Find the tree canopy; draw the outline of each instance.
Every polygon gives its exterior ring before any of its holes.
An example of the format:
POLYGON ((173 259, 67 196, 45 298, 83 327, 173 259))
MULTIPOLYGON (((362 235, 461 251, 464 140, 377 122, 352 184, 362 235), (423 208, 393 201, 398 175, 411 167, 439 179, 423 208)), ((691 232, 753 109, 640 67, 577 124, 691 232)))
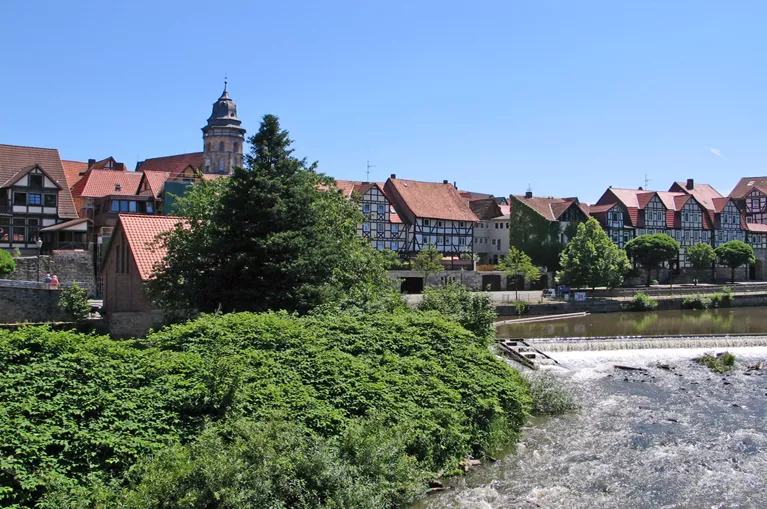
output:
POLYGON ((734 240, 725 243, 716 248, 715 253, 721 263, 731 268, 731 280, 735 282, 735 269, 743 265, 748 264, 755 263, 754 251, 752 247, 744 242, 738 240, 734 240))
POLYGON ((680 246, 678 242, 667 234, 654 234, 642 235, 631 240, 625 245, 626 254, 647 270, 646 286, 650 287, 651 269, 659 268, 662 263, 668 262, 677 258, 680 246))
POLYGON ((0 277, 3 277, 15 271, 16 267, 15 261, 12 256, 8 251, 0 249, 0 277))
POLYGON ((716 255, 713 247, 706 243, 699 243, 693 246, 692 246, 686 250, 686 258, 693 266, 697 270, 712 268, 716 259, 716 255))
POLYGON ((258 132, 250 140, 252 147, 244 168, 235 168, 231 177, 197 185, 176 203, 175 213, 189 219, 159 240, 167 246, 167 256, 148 285, 149 294, 163 309, 211 311, 261 311, 275 309, 303 312, 331 303, 345 302, 355 304, 391 293, 393 283, 386 274, 383 256, 357 235, 356 226, 362 219, 358 204, 336 191, 333 180, 317 172, 316 165, 294 157, 287 131, 281 129, 277 116, 265 115, 258 132))
POLYGON ((614 288, 622 284, 625 273, 631 268, 625 252, 616 246, 610 239, 596 219, 590 218, 587 222, 578 224, 577 232, 562 253, 560 263, 562 270, 557 274, 560 282, 575 287, 588 287, 592 288, 604 286, 614 288))
MULTIPOLYGON (((538 281, 541 277, 539 269, 533 263, 530 257, 525 253, 515 247, 511 246, 507 255, 502 259, 498 265, 498 269, 504 272, 505 275, 515 278, 518 276, 522 276, 527 280, 534 282, 538 281)), ((518 298, 517 288, 515 283, 515 299, 518 298)))
POLYGON ((425 285, 430 274, 433 274, 442 271, 444 267, 441 263, 442 255, 433 244, 429 244, 417 254, 413 261, 413 270, 424 272, 424 285, 425 285))

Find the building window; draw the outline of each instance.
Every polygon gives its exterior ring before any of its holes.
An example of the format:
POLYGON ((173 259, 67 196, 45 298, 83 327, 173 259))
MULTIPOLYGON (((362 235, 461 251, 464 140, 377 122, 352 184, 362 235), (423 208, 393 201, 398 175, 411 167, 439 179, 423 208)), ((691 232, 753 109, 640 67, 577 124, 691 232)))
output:
POLYGON ((437 227, 442 227, 442 221, 437 221, 437 227))
POLYGON ((466 243, 466 238, 464 237, 459 237, 459 245, 465 245, 466 243))
POLYGON ((39 174, 32 174, 29 181, 30 183, 30 187, 39 188, 43 186, 43 176, 39 174))
POLYGON ((509 229, 509 222, 506 222, 505 225, 506 225, 506 229, 509 229))
POLYGON ((233 150, 235 153, 238 152, 238 143, 235 142, 233 145, 233 150))
POLYGON ((370 204, 366 203, 364 203, 363 206, 363 212, 365 213, 369 213, 370 211, 370 204))
POLYGON ((219 162, 219 172, 222 173, 224 172, 224 165, 225 163, 223 159, 220 159, 219 162))
POLYGON ((28 201, 29 205, 41 205, 42 201, 42 196, 39 194, 34 194, 30 193, 28 196, 28 201))
POLYGON ((495 230, 496 229, 500 228, 499 227, 499 223, 495 222, 497 223, 494 223, 495 230))
POLYGON ((13 237, 12 241, 18 243, 23 243, 25 239, 26 235, 26 228, 22 227, 14 227, 13 230, 13 237))
POLYGON ((391 228, 392 233, 398 233, 398 226, 397 224, 393 224, 392 223, 391 228))
POLYGON ((430 226, 430 224, 429 219, 423 219, 423 225, 426 226, 430 226))
POLYGON ((44 206, 49 207, 56 207, 57 205, 57 196, 53 194, 45 194, 44 197, 44 206))
POLYGON ((13 204, 16 205, 26 205, 27 203, 27 193, 15 192, 14 195, 14 199, 13 204))
POLYGON ((363 231, 368 232, 370 231, 370 223, 363 223, 363 231))
POLYGON ((385 243, 383 241, 379 241, 378 243, 377 241, 377 249, 379 250, 383 250, 385 247, 385 243))
POLYGON ((149 214, 153 214, 153 206, 152 202, 147 202, 146 205, 146 212, 149 214))
POLYGON ((459 222, 459 227, 463 228, 464 226, 464 222, 462 221, 459 222))
POLYGON ((130 201, 128 202, 129 206, 129 211, 133 213, 137 212, 137 202, 133 201, 130 201))
POLYGON ((220 152, 224 152, 225 150, 225 146, 224 142, 220 142, 219 146, 219 150, 220 152))

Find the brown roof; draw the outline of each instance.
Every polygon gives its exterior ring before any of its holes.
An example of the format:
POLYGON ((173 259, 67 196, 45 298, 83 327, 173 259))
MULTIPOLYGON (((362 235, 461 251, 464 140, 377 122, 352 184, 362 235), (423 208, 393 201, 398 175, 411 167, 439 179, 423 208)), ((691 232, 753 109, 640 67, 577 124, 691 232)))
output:
POLYGON ((171 173, 171 177, 174 177, 180 173, 189 166, 191 166, 196 169, 203 169, 204 161, 204 153, 202 152, 182 154, 148 159, 137 164, 136 171, 159 171, 171 173))
POLYGON ((67 187, 71 189, 88 169, 88 162, 61 160, 67 184, 67 187))
POLYGON ((715 210, 714 198, 722 198, 722 195, 711 186, 707 184, 702 184, 694 183, 693 188, 688 190, 686 182, 675 182, 668 191, 683 192, 694 196, 699 203, 709 210, 715 210))
POLYGON ((762 192, 763 194, 767 194, 767 177, 743 177, 738 183, 729 195, 731 197, 735 199, 739 199, 743 198, 755 188, 762 192))
POLYGON ((399 197, 402 204, 416 217, 477 222, 477 217, 469 207, 466 199, 462 197, 453 185, 448 183, 437 183, 398 179, 389 179, 385 184, 385 188, 399 197))
POLYGON ((139 189, 142 173, 91 169, 86 176, 76 183, 72 190, 72 197, 101 197, 111 195, 135 195, 139 189))
POLYGON ((616 203, 608 203, 610 204, 598 205, 590 205, 589 210, 591 214, 604 213, 610 211, 613 207, 620 206, 616 203))
POLYGON ((158 199, 164 188, 164 184, 170 176, 170 172, 149 171, 151 172, 143 172, 143 179, 148 185, 155 199, 158 199))
POLYGON ((62 218, 74 218, 78 217, 69 189, 68 183, 58 151, 53 149, 8 145, 0 144, 0 187, 5 187, 6 183, 18 179, 20 171, 27 169, 36 164, 51 178, 60 186, 58 205, 58 215, 62 218))
POLYGON ((172 216, 141 215, 119 214, 119 223, 127 239, 129 248, 137 266, 139 274, 142 280, 149 279, 155 266, 162 262, 167 250, 160 245, 154 243, 156 238, 160 233, 171 231, 183 218, 172 216))
POLYGON ((526 205, 548 220, 551 221, 558 221, 560 216, 569 208, 574 204, 588 217, 589 213, 589 209, 582 204, 578 203, 576 198, 531 197, 522 196, 513 196, 517 201, 526 205))
POLYGON ((714 207, 715 212, 717 213, 721 213, 727 204, 732 199, 729 197, 718 197, 720 198, 715 198, 712 200, 714 207))
MULTIPOLYGON (((491 196, 490 198, 474 199, 469 201, 469 206, 478 218, 485 220, 501 217, 504 215, 500 207, 491 196)), ((463 191, 460 195, 464 196, 463 191)))

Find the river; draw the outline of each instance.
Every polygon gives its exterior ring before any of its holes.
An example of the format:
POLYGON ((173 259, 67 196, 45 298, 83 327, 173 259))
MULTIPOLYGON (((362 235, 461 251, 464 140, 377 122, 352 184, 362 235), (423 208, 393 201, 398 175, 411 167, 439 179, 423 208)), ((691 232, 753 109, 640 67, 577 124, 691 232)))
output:
MULTIPOLYGON (((559 351, 553 354, 569 370, 556 374, 573 391, 581 406, 580 412, 559 417, 534 419, 524 431, 520 442, 495 461, 449 483, 450 490, 424 498, 415 507, 419 509, 456 508, 675 508, 767 508, 767 370, 748 371, 748 367, 767 359, 767 346, 726 348, 738 359, 732 372, 721 376, 691 360, 705 352, 724 351, 720 348, 665 348, 588 351, 559 351), (616 364, 643 368, 647 371, 624 371, 614 368, 616 364)), ((711 313, 659 312, 655 320, 676 323, 701 323, 701 316, 722 317, 734 326, 760 316, 735 309, 711 313)), ((574 330, 574 324, 558 323, 558 330, 574 330)), ((579 335, 604 335, 588 328, 579 335)), ((632 322, 642 322, 642 315, 634 312, 632 322)), ((540 334, 539 324, 535 324, 533 336, 540 334)), ((767 344, 767 336, 752 339, 767 344)), ((624 314, 614 324, 626 322, 624 314)))
MULTIPOLYGON (((643 335, 695 335, 702 334, 767 333, 767 307, 744 307, 714 310, 675 310, 652 312, 628 312, 593 314, 578 318, 515 325, 510 324, 499 327, 498 332, 499 337, 547 338, 560 337, 626 336, 643 335)), ((507 317, 498 320, 513 318, 507 317)))

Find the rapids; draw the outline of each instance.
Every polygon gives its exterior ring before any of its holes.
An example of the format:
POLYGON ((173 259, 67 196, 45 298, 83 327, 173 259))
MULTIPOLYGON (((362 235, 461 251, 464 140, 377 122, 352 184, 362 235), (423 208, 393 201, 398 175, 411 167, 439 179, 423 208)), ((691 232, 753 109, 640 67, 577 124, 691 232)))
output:
POLYGON ((571 370, 556 375, 577 394, 582 410, 572 415, 535 419, 524 432, 520 442, 497 461, 451 481, 449 490, 423 499, 414 506, 419 509, 456 508, 690 508, 767 508, 767 370, 747 371, 747 366, 767 359, 767 347, 727 347, 738 359, 732 372, 721 376, 690 360, 707 352, 724 351, 720 348, 673 348, 636 350, 559 352, 552 354, 571 370), (614 368, 615 364, 647 368, 647 371, 622 371, 614 368), (658 364, 669 365, 671 369, 660 368, 658 364))

